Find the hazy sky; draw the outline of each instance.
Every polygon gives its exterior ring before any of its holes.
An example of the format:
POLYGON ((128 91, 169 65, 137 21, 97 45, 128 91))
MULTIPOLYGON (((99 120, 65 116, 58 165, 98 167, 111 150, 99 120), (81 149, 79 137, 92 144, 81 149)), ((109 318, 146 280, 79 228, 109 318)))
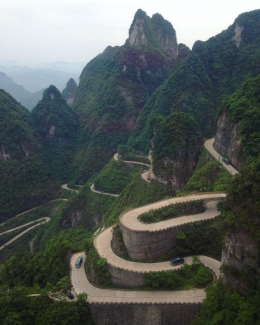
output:
POLYGON ((145 11, 150 17, 155 13, 159 13, 172 24, 176 31, 178 43, 183 43, 191 47, 196 40, 205 40, 219 33, 230 25, 240 13, 260 8, 259 0, 178 0, 52 0, 0 0, 0 60, 15 60, 31 62, 52 62, 56 61, 87 62, 101 52, 109 45, 122 45, 128 37, 128 31, 135 13, 139 8, 145 11))

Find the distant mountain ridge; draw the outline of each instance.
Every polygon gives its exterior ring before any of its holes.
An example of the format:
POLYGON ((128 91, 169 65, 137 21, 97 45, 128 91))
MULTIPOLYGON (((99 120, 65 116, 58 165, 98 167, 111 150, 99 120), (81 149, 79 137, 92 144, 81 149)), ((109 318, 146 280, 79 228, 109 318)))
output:
POLYGON ((26 90, 23 86, 19 85, 16 83, 9 77, 3 72, 0 71, 0 88, 4 90, 10 94, 19 102, 25 107, 30 110, 36 105, 41 98, 43 93, 43 89, 42 89, 37 92, 32 94, 32 93, 26 90))
POLYGON ((29 67, 25 64, 14 61, 2 61, 0 64, 0 70, 10 77, 16 83, 23 86, 26 90, 32 93, 38 92, 40 90, 48 88, 53 83, 61 92, 65 87, 67 82, 71 77, 78 83, 80 75, 86 63, 82 62, 77 63, 63 62, 59 61, 57 62, 38 64, 33 64, 28 63, 29 67))

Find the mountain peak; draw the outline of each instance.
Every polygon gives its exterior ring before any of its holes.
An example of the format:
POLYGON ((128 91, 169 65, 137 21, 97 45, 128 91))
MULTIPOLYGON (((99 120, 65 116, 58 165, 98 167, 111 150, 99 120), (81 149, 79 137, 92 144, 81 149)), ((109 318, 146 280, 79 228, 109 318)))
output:
POLYGON ((167 52, 175 59, 177 55, 177 44, 176 33, 171 23, 166 20, 158 13, 154 14, 151 19, 143 10, 139 9, 136 13, 133 21, 129 30, 129 38, 128 40, 130 45, 139 48, 143 48, 149 45, 153 47, 162 49, 162 50, 167 52))

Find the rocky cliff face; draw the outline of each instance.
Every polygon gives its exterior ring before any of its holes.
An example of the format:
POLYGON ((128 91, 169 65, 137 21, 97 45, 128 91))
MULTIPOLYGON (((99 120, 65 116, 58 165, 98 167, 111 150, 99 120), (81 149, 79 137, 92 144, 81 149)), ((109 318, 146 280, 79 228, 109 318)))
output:
POLYGON ((145 12, 139 9, 136 14, 133 21, 129 31, 129 37, 128 41, 130 45, 137 48, 141 48, 148 45, 159 48, 161 47, 165 52, 173 58, 176 59, 177 55, 177 50, 178 46, 177 44, 176 33, 171 24, 167 21, 158 13, 153 15, 152 18, 148 17, 145 12))
POLYGON ((82 73, 73 106, 86 133, 88 140, 80 155, 81 159, 77 180, 86 180, 95 172, 101 170, 117 150, 118 145, 127 143, 128 138, 147 100, 156 89, 167 79, 173 68, 177 51, 176 33, 171 24, 157 14, 150 19, 143 10, 138 10, 129 31, 129 36, 124 45, 116 47, 107 47, 105 51, 87 64, 82 73))
POLYGON ((37 144, 31 126, 32 121, 29 112, 23 107, 13 98, 7 93, 3 90, 0 90, 0 157, 0 161, 17 160, 21 160, 25 158, 28 158, 32 151, 36 150, 37 144))
POLYGON ((52 85, 44 91, 42 100, 40 101, 32 111, 32 116, 34 120, 35 127, 36 133, 42 137, 54 137, 60 141, 65 141, 69 138, 73 138, 75 136, 77 129, 77 118, 72 110, 65 101, 58 89, 52 85))
POLYGON ((247 293, 247 284, 243 280, 250 274, 247 274, 250 268, 253 268, 254 264, 254 259, 256 258, 255 243, 251 236, 242 230, 238 231, 231 232, 226 235, 225 241, 222 253, 222 259, 221 263, 224 268, 225 273, 222 274, 222 280, 223 284, 231 287, 235 290, 243 294, 247 293), (241 277, 244 273, 245 277, 241 277))
POLYGON ((231 161, 232 165, 238 169, 240 169, 244 164, 244 152, 240 141, 238 135, 238 128, 240 123, 230 121, 229 113, 226 110, 221 113, 218 120, 216 133, 215 137, 214 148, 223 156, 227 158, 231 161))
POLYGON ((177 151, 176 159, 171 159, 167 156, 162 159, 154 164, 153 171, 155 175, 155 179, 161 182, 166 183, 171 183, 173 187, 177 190, 182 188, 186 183, 192 174, 195 168, 197 163, 200 150, 202 143, 201 139, 197 139, 197 141, 193 143, 194 145, 193 150, 188 149, 189 145, 189 139, 183 137, 180 142, 180 145, 177 151))
POLYGON ((227 233, 225 238, 222 255, 222 282, 226 285, 230 287, 244 295, 249 294, 259 288, 260 280, 259 252, 260 250, 260 213, 259 202, 260 180, 260 160, 258 159, 245 166, 241 171, 239 175, 234 178, 229 187, 226 199, 220 207, 221 215, 227 233))
POLYGON ((180 189, 185 185, 195 168, 197 163, 201 145, 202 145, 202 138, 197 129, 196 123, 188 114, 175 112, 167 118, 159 117, 152 122, 153 126, 153 134, 152 143, 153 151, 152 155, 153 159, 153 172, 156 179, 162 182, 169 183, 176 189, 180 189))
POLYGON ((74 79, 72 78, 71 77, 66 85, 66 88, 62 91, 62 95, 65 99, 68 105, 69 105, 73 104, 77 89, 77 85, 74 79))

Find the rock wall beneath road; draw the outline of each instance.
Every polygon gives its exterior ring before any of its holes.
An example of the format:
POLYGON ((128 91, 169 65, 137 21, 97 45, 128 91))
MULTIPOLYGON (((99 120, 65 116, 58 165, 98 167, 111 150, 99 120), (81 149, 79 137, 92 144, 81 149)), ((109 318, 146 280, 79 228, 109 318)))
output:
POLYGON ((178 303, 174 304, 143 304, 137 303, 135 304, 90 304, 93 319, 96 325, 189 325, 196 315, 201 307, 201 303, 187 304, 182 304, 178 303))
MULTIPOLYGON (((174 244, 176 234, 184 228, 188 223, 181 225, 161 230, 155 231, 138 231, 130 229, 125 226, 120 222, 119 226, 122 232, 123 240, 129 256, 134 259, 139 260, 151 260, 161 256, 168 253, 172 248, 174 244)), ((216 200, 214 199, 203 200, 204 204, 210 201, 216 200)), ((223 198, 217 198, 216 201, 221 201, 223 198)))
POLYGON ((185 226, 183 225, 158 231, 149 232, 145 231, 135 231, 126 227, 120 223, 120 227, 123 237, 124 242, 130 257, 137 260, 151 260, 165 254, 169 252, 173 246, 175 239, 176 232, 177 233, 185 226))
POLYGON ((127 270, 119 268, 116 267, 109 264, 108 265, 108 270, 111 275, 111 281, 114 285, 122 287, 134 288, 144 286, 145 282, 144 273, 127 270))

